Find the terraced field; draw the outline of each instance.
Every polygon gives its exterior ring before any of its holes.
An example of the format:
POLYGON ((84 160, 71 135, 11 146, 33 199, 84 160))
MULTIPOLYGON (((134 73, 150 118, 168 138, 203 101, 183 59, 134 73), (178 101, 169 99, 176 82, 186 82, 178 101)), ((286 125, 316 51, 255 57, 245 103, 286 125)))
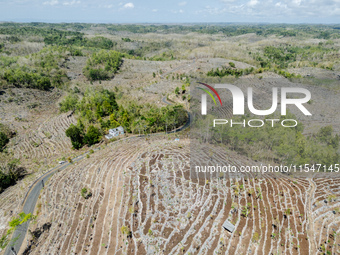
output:
MULTIPOLYGON (((27 172, 26 176, 0 194, 0 238, 5 237, 11 221, 21 212, 34 205, 37 218, 31 221, 24 240, 13 233, 12 241, 19 240, 14 246, 19 254, 136 254, 260 254, 340 254, 340 240, 338 236, 340 225, 340 180, 337 176, 311 175, 301 177, 279 174, 195 173, 195 166, 230 164, 237 167, 261 165, 261 160, 278 165, 293 149, 281 147, 277 157, 272 138, 260 141, 258 137, 251 141, 247 136, 223 137, 224 128, 212 130, 202 122, 196 130, 193 125, 196 112, 200 115, 202 90, 196 89, 200 82, 211 84, 236 84, 244 93, 246 106, 248 99, 248 87, 252 88, 254 109, 262 110, 271 108, 273 88, 290 87, 304 87, 311 92, 313 98, 304 105, 313 115, 307 117, 295 106, 289 104, 288 109, 305 127, 303 133, 308 139, 314 138, 321 128, 330 125, 334 128, 331 135, 340 134, 339 95, 340 65, 338 60, 340 41, 337 27, 275 25, 270 31, 263 24, 257 29, 240 26, 240 34, 232 30, 210 30, 209 25, 187 31, 188 25, 173 28, 137 30, 132 26, 121 32, 123 25, 58 24, 54 26, 40 23, 22 25, 13 23, 0 25, 16 28, 33 26, 37 35, 5 28, 0 36, 1 61, 0 66, 0 120, 9 130, 10 139, 4 150, 4 158, 27 172), (82 140, 82 149, 74 150, 64 131, 81 116, 85 125, 84 131, 90 131, 89 125, 94 125, 104 135, 118 123, 124 127, 125 135, 115 142, 104 139, 88 148, 90 134, 82 140), (149 132, 163 115, 153 115, 154 106, 163 108, 166 104, 180 104, 190 113, 188 123, 175 131, 170 116, 166 115, 163 121, 167 135, 155 134, 150 137, 135 137, 126 125, 149 132), (117 72, 108 81, 106 73, 114 61, 103 57, 92 70, 86 70, 87 62, 96 62, 93 53, 104 49, 124 53, 122 65, 114 64, 117 72), (108 108, 105 100, 88 100, 88 105, 80 108, 79 100, 85 101, 102 89, 114 92, 119 109, 113 104, 108 108), (71 95, 79 97, 78 105, 67 108, 77 111, 60 114, 62 103, 71 95), (47 91, 38 90, 46 79, 35 82, 32 77, 50 78, 53 86, 47 91), (213 137, 212 144, 199 143, 188 136, 202 131, 202 141, 209 141, 209 136, 213 137), (45 183, 39 178, 48 171, 55 174, 45 183), (144 106, 151 103, 149 114, 145 106, 139 115, 137 106, 144 106), (235 230, 229 231, 222 226, 226 222, 233 225, 235 230), (69 156, 73 163, 57 164, 69 156), (249 139, 249 143, 243 146, 236 146, 243 139, 249 139), (239 78, 237 74, 242 68, 245 72, 239 78), (90 80, 83 74, 92 72, 90 80), (146 119, 150 128, 143 124, 146 119)), ((217 89, 222 98, 223 108, 208 99, 208 113, 227 120, 233 118, 233 98, 229 90, 217 89)), ((324 152, 313 145, 309 146, 322 155, 327 155, 327 147, 335 144, 324 138, 324 152)), ((284 136, 285 141, 299 137, 301 133, 284 136)), ((274 116, 281 115, 281 98, 274 116)), ((0 254, 10 254, 10 243, 6 252, 0 248, 0 254)), ((14 233, 25 233, 20 225, 14 233)), ((4 175, 0 175, 1 181, 6 182, 4 175)), ((288 98, 299 98, 294 94, 288 98)))
POLYGON ((340 242, 338 234, 340 228, 339 209, 340 211, 339 193, 339 189, 340 179, 337 177, 333 178, 318 178, 313 180, 312 184, 315 189, 315 193, 313 194, 312 215, 313 220, 312 224, 314 232, 311 238, 311 242, 314 242, 316 247, 318 247, 320 252, 324 253, 324 252, 328 251, 332 254, 338 254, 340 251, 340 242))
POLYGON ((267 254, 316 254, 321 247, 335 255, 338 251, 339 240, 337 236, 339 216, 337 197, 338 183, 337 179, 292 179, 286 176, 266 175, 261 178, 254 176, 210 176, 206 174, 197 174, 190 169, 190 164, 209 161, 218 162, 226 159, 231 165, 258 164, 231 151, 214 148, 215 155, 210 155, 208 150, 199 158, 190 158, 190 141, 184 138, 179 141, 153 137, 150 141, 143 138, 136 138, 131 140, 108 146, 88 159, 54 175, 47 184, 41 195, 36 208, 37 222, 30 227, 33 234, 28 235, 31 245, 29 250, 30 254, 267 254), (221 226, 227 220, 236 226, 232 234, 221 226), (84 187, 90 195, 81 196, 81 191, 84 187))
POLYGON ((27 159, 40 159, 60 155, 65 152, 70 151, 71 147, 70 139, 65 136, 65 131, 72 123, 75 124, 76 122, 75 118, 70 111, 69 113, 60 114, 47 120, 39 126, 36 130, 32 130, 26 133, 20 134, 15 137, 12 142, 14 146, 13 147, 14 156, 18 158, 23 157, 27 159))

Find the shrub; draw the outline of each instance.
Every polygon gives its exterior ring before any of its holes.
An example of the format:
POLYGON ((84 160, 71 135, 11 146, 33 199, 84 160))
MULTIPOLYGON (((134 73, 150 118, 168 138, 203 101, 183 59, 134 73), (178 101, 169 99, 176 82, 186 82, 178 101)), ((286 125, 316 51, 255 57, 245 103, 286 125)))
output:
MULTIPOLYGON (((19 162, 20 162, 19 159, 14 159, 8 158, 6 163, 2 163, 0 167, 0 193, 4 191, 7 188, 13 185, 15 185, 17 180, 23 177, 26 173, 26 172, 25 168, 21 167, 18 166, 19 162)), ((1 159, 5 162, 6 162, 6 158, 1 159)))
POLYGON ((123 225, 121 228, 121 232, 123 235, 130 236, 131 234, 130 230, 128 226, 123 225))
POLYGON ((258 242, 260 240, 260 236, 259 233, 255 232, 254 233, 252 239, 253 242, 258 242))
POLYGON ((81 196, 85 198, 87 193, 87 189, 86 188, 82 188, 81 191, 81 196))
POLYGON ((64 100, 60 103, 59 102, 60 111, 62 112, 66 112, 71 110, 75 110, 78 102, 79 97, 78 96, 74 94, 69 94, 71 95, 66 96, 64 100))
POLYGON ((229 67, 222 67, 222 69, 217 68, 215 69, 210 69, 212 70, 207 73, 207 76, 211 76, 216 77, 216 76, 220 77, 229 76, 234 76, 238 77, 244 74, 244 70, 240 69, 232 69, 229 67))
POLYGON ((3 132, 0 132, 0 151, 1 153, 9 141, 9 137, 3 132))
POLYGON ((179 94, 180 89, 178 88, 180 87, 176 87, 175 92, 176 95, 179 94))

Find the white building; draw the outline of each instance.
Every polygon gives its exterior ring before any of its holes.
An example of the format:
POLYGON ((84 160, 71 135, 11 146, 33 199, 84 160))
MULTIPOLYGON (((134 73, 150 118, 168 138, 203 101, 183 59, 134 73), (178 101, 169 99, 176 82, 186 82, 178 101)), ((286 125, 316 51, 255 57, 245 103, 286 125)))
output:
POLYGON ((124 128, 121 126, 118 127, 113 129, 111 129, 109 130, 109 134, 104 136, 108 139, 113 139, 111 138, 116 137, 122 134, 124 134, 124 128))

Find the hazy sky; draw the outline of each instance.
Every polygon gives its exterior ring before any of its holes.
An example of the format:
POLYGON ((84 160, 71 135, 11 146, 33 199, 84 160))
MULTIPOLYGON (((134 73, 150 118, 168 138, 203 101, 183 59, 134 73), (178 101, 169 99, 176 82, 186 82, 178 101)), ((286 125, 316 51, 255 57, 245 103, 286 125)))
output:
POLYGON ((128 0, 124 1, 118 0, 0 0, 0 21, 23 21, 28 22, 32 21, 53 22, 93 22, 116 23, 134 23, 138 22, 159 23, 211 22, 273 22, 296 23, 340 23, 340 0, 248 0, 244 1, 230 0, 212 0, 208 1, 200 0, 173 1, 163 0, 128 0))

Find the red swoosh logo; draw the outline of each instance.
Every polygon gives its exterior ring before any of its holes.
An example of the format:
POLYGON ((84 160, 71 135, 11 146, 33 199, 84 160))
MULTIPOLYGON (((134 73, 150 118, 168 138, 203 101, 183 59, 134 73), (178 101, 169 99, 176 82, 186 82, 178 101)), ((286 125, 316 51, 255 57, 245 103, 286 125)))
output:
POLYGON ((221 99, 219 95, 215 89, 211 86, 207 84, 199 82, 198 83, 207 87, 213 91, 218 98, 220 102, 221 106, 223 106, 222 103, 221 99))

